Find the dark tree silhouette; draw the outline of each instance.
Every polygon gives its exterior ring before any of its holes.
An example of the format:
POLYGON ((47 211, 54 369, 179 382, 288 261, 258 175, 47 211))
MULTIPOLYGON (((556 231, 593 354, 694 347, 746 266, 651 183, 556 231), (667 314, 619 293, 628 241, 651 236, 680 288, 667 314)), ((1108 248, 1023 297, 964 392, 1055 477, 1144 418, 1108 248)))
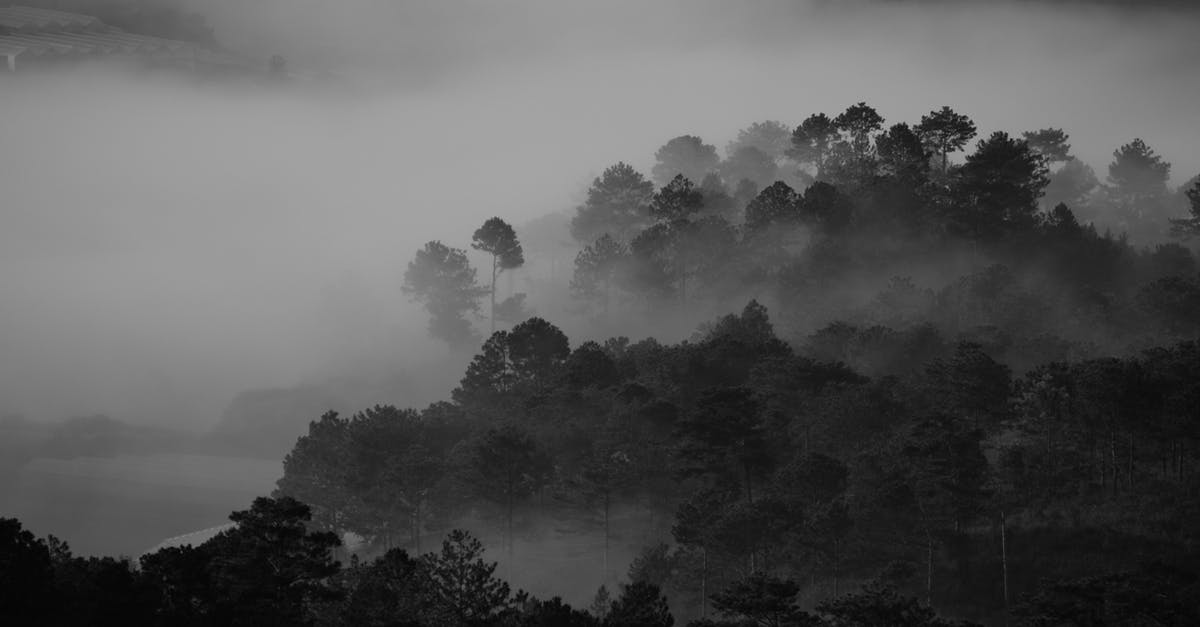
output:
POLYGON ((778 181, 766 188, 755 197, 745 208, 745 228, 751 232, 758 232, 778 225, 795 224, 800 222, 800 197, 788 184, 778 181))
POLYGON ((1070 153, 1071 144, 1067 143, 1069 136, 1062 129, 1054 128, 1048 128, 1035 131, 1027 131, 1022 133, 1023 137, 1033 151, 1040 155, 1050 165, 1057 163, 1065 163, 1073 159, 1070 153))
POLYGON ((489 314, 492 332, 495 332, 496 320, 496 280, 499 272, 517 268, 524 264, 523 249, 512 227, 500 218, 494 217, 487 220, 473 235, 472 248, 490 254, 492 258, 492 267, 490 289, 491 306, 489 314))
POLYGON ((1006 133, 998 131, 979 143, 976 152, 969 155, 955 184, 957 200, 951 226, 976 241, 994 241, 1003 236, 1031 231, 1038 223, 1039 200, 1048 182, 1048 174, 1042 159, 1030 149, 1026 142, 1010 138, 1006 133))
POLYGON ((826 162, 832 149, 833 143, 837 141, 839 132, 837 124, 824 113, 819 113, 811 116, 803 121, 793 132, 791 138, 791 147, 786 154, 802 165, 811 164, 814 169, 814 175, 819 181, 823 175, 826 162))
POLYGON ((975 124, 969 117, 957 113, 947 106, 923 116, 915 131, 929 149, 935 154, 941 156, 941 173, 946 174, 948 170, 948 154, 962 149, 978 133, 975 124))

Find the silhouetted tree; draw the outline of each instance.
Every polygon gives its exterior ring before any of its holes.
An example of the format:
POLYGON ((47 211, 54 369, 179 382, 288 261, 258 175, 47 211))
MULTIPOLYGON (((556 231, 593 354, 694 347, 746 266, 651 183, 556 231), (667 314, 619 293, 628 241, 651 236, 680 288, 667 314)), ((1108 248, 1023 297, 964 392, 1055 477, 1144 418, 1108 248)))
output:
POLYGON ((1070 153, 1071 145, 1067 143, 1069 136, 1062 129, 1054 128, 1047 128, 1042 130, 1024 132, 1021 134, 1032 150, 1041 156, 1050 165, 1061 162, 1065 163, 1073 159, 1070 153))
POLYGON ((799 222, 800 216, 800 197, 792 188, 782 181, 778 181, 763 190, 745 208, 745 228, 752 232, 759 232, 777 225, 795 224, 799 222))
POLYGON ((826 162, 832 148, 833 143, 838 140, 838 125, 824 113, 820 113, 811 116, 803 121, 793 132, 791 138, 791 147, 786 154, 802 165, 811 164, 814 169, 814 175, 817 180, 822 179, 826 162))
POLYGON ((861 183, 866 182, 874 168, 872 135, 882 128, 884 120, 875 109, 863 102, 850 107, 833 120, 838 129, 847 134, 849 151, 852 155, 853 164, 849 164, 861 183))
POLYGON ((54 588, 54 576, 50 551, 45 542, 37 538, 29 531, 23 529, 19 520, 10 518, 0 518, 0 591, 0 618, 6 624, 28 626, 43 624, 50 618, 60 600, 56 596, 54 588))
POLYGON ((993 241, 1005 235, 1031 231, 1037 224, 1038 201, 1048 183, 1048 174, 1042 159, 1030 149, 1026 142, 1010 138, 1006 133, 998 131, 979 143, 975 153, 968 156, 956 182, 957 201, 952 218, 952 227, 976 241, 993 241))
POLYGON ((523 250, 512 227, 497 216, 487 220, 473 235, 472 248, 490 254, 492 258, 492 276, 489 288, 491 302, 490 315, 492 332, 495 332, 496 290, 496 279, 499 272, 516 268, 524 264, 523 250))
POLYGON ((941 173, 946 174, 948 170, 948 154, 962 149, 978 133, 975 124, 969 117, 957 113, 947 106, 924 116, 914 130, 930 150, 935 154, 941 156, 941 173))

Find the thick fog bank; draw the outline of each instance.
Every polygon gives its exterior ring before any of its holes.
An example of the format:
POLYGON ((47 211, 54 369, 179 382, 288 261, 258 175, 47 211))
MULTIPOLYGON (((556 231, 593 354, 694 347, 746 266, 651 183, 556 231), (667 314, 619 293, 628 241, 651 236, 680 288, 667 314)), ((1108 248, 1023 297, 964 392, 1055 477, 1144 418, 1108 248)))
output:
POLYGON ((835 114, 854 102, 867 100, 890 121, 914 121, 931 109, 948 104, 978 120, 982 132, 1061 126, 1071 134, 1074 151, 1102 173, 1114 148, 1140 135, 1171 163, 1176 184, 1200 170, 1200 134, 1194 104, 1200 97, 1196 14, 1021 3, 769 3, 758 5, 608 3, 586 6, 539 3, 238 2, 213 0, 191 4, 209 17, 222 43, 250 53, 285 53, 293 67, 335 70, 373 87, 369 96, 313 97, 307 92, 94 73, 62 73, 0 82, 0 413, 48 419, 102 412, 123 419, 202 429, 214 424, 236 394, 251 388, 283 388, 361 373, 400 384, 361 390, 346 405, 385 402, 417 406, 446 396, 466 362, 425 336, 425 317, 398 290, 405 265, 423 242, 434 238, 465 249, 476 226, 493 214, 515 223, 572 207, 593 175, 620 159, 648 172, 654 150, 670 137, 692 132, 719 146, 750 122, 774 118, 793 125, 814 111, 835 114), (398 399, 376 390, 412 390, 398 399))

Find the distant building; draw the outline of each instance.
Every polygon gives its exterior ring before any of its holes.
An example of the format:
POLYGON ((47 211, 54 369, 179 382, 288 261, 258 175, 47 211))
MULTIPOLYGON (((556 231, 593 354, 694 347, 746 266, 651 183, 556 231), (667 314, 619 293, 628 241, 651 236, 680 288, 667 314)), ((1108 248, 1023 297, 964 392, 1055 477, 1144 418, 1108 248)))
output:
POLYGON ((129 33, 108 25, 93 16, 54 10, 18 6, 0 7, 0 71, 16 72, 32 68, 86 62, 97 59, 126 60, 195 68, 218 69, 247 69, 247 63, 236 56, 187 42, 129 33))

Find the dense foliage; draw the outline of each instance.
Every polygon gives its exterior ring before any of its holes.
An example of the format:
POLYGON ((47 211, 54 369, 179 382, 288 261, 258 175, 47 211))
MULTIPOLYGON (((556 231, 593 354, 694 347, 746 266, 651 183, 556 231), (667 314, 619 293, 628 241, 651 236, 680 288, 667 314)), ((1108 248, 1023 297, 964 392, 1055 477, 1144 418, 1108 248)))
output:
MULTIPOLYGON (((569 294, 587 314, 609 325, 673 318, 716 302, 746 303, 677 343, 615 337, 578 342, 541 316, 516 319, 484 340, 449 399, 420 410, 383 406, 314 420, 286 458, 277 494, 234 516, 237 528, 198 548, 170 549, 142 559, 142 569, 71 558, 5 520, 4 565, 31 574, 12 584, 30 588, 2 610, 102 612, 112 594, 142 600, 125 609, 167 624, 544 625, 952 625, 956 619, 988 624, 1200 624, 1197 446, 1200 442, 1200 276, 1190 243, 1200 216, 1200 182, 1171 191, 1168 165, 1141 139, 1116 149, 1105 184, 1073 157, 1063 129, 990 133, 955 163, 978 133, 973 120, 944 106, 913 123, 888 124, 871 106, 860 102, 838 115, 812 114, 793 130, 772 121, 739 132, 724 161, 696 135, 673 138, 657 152, 651 180, 621 162, 597 177, 569 228, 580 246, 569 294), (482 557, 483 544, 462 527, 503 551, 506 574, 538 569, 525 546, 590 537, 583 567, 601 587, 587 612, 511 591, 482 557), (375 560, 341 568, 331 560, 339 538, 354 538, 356 555, 375 560), (440 553, 423 553, 431 538, 445 537, 440 553)), ((476 232, 473 247, 492 257, 492 289, 479 287, 465 250, 430 241, 408 266, 404 289, 431 314, 430 333, 454 345, 480 346, 469 314, 491 293, 494 327, 502 307, 495 302, 495 276, 526 263, 515 229, 494 217, 476 232)))

